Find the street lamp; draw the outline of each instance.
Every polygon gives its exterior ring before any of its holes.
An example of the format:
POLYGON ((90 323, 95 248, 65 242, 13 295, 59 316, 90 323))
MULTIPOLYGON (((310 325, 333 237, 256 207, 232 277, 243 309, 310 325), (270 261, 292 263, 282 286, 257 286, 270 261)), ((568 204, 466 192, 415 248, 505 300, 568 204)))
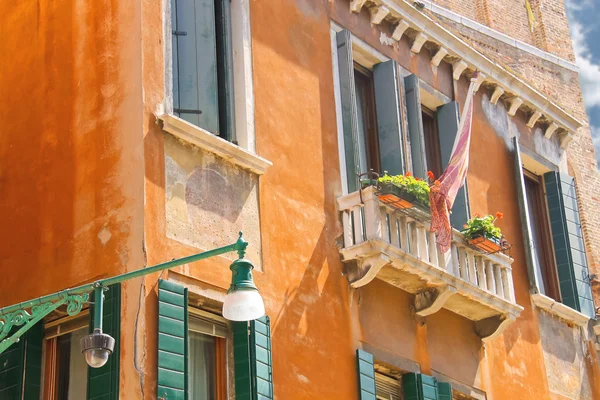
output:
POLYGON ((257 319, 265 315, 265 309, 263 300, 256 287, 253 281, 252 274, 254 267, 250 261, 242 258, 240 258, 232 263, 230 267, 232 274, 232 281, 223 305, 223 317, 232 321, 247 321, 257 319))
POLYGON ((80 343, 82 353, 84 353, 87 364, 93 368, 99 368, 105 365, 114 349, 115 339, 109 335, 102 332, 103 300, 103 293, 104 289, 101 285, 97 285, 94 290, 94 330, 92 334, 87 335, 81 339, 80 343))

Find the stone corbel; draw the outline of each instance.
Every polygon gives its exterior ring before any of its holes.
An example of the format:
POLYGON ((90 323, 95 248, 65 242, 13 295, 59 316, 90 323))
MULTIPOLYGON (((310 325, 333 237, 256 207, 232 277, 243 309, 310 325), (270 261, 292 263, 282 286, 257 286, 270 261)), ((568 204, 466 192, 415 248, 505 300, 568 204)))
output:
POLYGON ((356 264, 348 269, 347 272, 348 280, 353 288, 357 288, 365 285, 371 282, 377 275, 382 268, 392 263, 389 257, 384 254, 378 254, 358 260, 356 264))
POLYGON ((359 13, 361 10, 366 1, 367 0, 351 0, 350 6, 350 10, 355 13, 359 13))
POLYGON ((436 67, 439 66, 440 63, 448 53, 447 49, 443 48, 445 47, 440 47, 436 54, 432 57, 431 64, 436 67))
POLYGON ((542 115, 542 113, 541 112, 536 110, 530 117, 527 123, 527 125, 529 128, 533 128, 539 119, 542 115))
POLYGON ((546 129, 544 134, 547 139, 550 139, 554 132, 558 129, 558 125, 556 123, 552 122, 553 123, 550 123, 546 129))
POLYGON ((510 324, 516 320, 515 316, 511 315, 499 315, 487 318, 475 322, 475 330, 477 334, 483 341, 487 341, 492 339, 502 334, 510 324))
POLYGON ((445 285, 427 289, 415 295, 415 303, 414 303, 416 314, 422 317, 432 314, 440 310, 450 297, 458 291, 454 286, 445 285))
POLYGON ((401 19, 396 26, 392 34, 392 38, 397 41, 400 41, 404 33, 409 26, 408 22, 404 21, 406 20, 401 19))
POLYGON ((515 116, 517 111, 522 104, 523 104, 523 100, 519 97, 514 97, 509 100, 509 108, 508 115, 513 116, 515 116))
POLYGON ((412 53, 418 54, 422 48, 425 42, 429 39, 428 36, 421 32, 419 32, 415 38, 412 45, 411 50, 412 53))
POLYGON ((480 72, 479 73, 475 82, 474 89, 474 93, 476 93, 479 89, 481 85, 485 80, 486 79, 486 75, 480 72))
POLYGON ((377 6, 370 8, 371 19, 371 23, 375 25, 379 25, 390 12, 389 8, 386 7, 382 5, 378 6, 377 6))
POLYGON ((570 142, 573 140, 574 136, 571 132, 565 131, 559 135, 560 143, 561 148, 566 150, 570 142))
POLYGON ((459 80, 462 74, 466 69, 468 65, 465 61, 461 60, 460 60, 453 63, 453 79, 457 81, 459 80))
POLYGON ((504 94, 504 90, 502 87, 498 86, 496 86, 490 100, 491 104, 496 105, 501 96, 504 94))

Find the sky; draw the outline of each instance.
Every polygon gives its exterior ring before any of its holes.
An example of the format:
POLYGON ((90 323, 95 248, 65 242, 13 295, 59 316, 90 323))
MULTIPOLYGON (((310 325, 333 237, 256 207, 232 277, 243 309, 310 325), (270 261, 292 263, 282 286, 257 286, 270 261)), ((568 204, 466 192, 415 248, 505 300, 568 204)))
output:
POLYGON ((576 56, 583 96, 589 119, 597 159, 600 164, 600 19, 600 0, 565 0, 574 49, 576 56))

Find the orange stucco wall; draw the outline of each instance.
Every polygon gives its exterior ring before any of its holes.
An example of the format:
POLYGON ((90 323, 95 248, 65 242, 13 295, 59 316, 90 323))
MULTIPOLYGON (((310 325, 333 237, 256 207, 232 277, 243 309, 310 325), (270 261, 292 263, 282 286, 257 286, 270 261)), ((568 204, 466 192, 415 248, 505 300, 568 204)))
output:
MULTIPOLYGON (((341 190, 329 25, 332 19, 446 95, 463 103, 469 81, 453 82, 451 65, 444 63, 432 71, 428 49, 412 55, 407 37, 392 47, 380 43, 380 29, 370 25, 366 8, 359 15, 349 14, 347 0, 254 1, 250 1, 255 109, 256 153, 274 163, 260 179, 259 192, 263 271, 254 275, 272 321, 275 394, 277 399, 357 399, 355 349, 366 343, 419 364, 424 373, 437 372, 487 392, 488 399, 550 399, 536 310, 531 307, 517 200, 513 154, 482 111, 482 98, 490 95, 483 88, 476 96, 469 182, 471 211, 481 213, 505 212, 500 227, 513 244, 513 274, 517 302, 526 309, 502 336, 484 346, 469 320, 445 310, 423 319, 413 317, 411 295, 378 280, 360 289, 351 289, 344 275, 338 248, 341 227, 335 201, 341 190)), ((0 108, 4 129, 0 138, 1 236, 0 268, 4 274, 0 284, 0 305, 10 304, 96 279, 200 251, 166 236, 164 135, 155 115, 165 96, 163 5, 160 1, 123 2, 103 0, 95 2, 21 2, 11 7, 1 28, 3 53, 12 56, 0 58, 0 94, 10 106, 0 108)), ((121 398, 154 398, 156 386, 156 275, 123 285, 121 398)), ((195 287, 223 295, 230 282, 229 262, 222 257, 177 268, 171 275, 195 287)), ((597 362, 589 361, 590 381, 599 380, 597 362)), ((529 133, 522 114, 513 119, 521 133, 529 133)))

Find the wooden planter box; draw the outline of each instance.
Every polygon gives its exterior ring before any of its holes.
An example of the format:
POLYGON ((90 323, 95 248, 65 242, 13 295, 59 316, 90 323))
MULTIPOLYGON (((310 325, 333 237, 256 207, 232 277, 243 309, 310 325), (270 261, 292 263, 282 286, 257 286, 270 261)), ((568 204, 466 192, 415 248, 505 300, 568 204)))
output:
POLYGON ((505 247, 500 239, 490 239, 486 238, 482 235, 468 240, 469 245, 473 246, 483 252, 488 253, 494 253, 499 252, 505 249, 505 247))
POLYGON ((418 202, 417 201, 415 196, 406 192, 405 190, 392 184, 380 184, 377 196, 380 201, 404 212, 410 216, 420 220, 427 220, 431 219, 429 207, 418 202))

